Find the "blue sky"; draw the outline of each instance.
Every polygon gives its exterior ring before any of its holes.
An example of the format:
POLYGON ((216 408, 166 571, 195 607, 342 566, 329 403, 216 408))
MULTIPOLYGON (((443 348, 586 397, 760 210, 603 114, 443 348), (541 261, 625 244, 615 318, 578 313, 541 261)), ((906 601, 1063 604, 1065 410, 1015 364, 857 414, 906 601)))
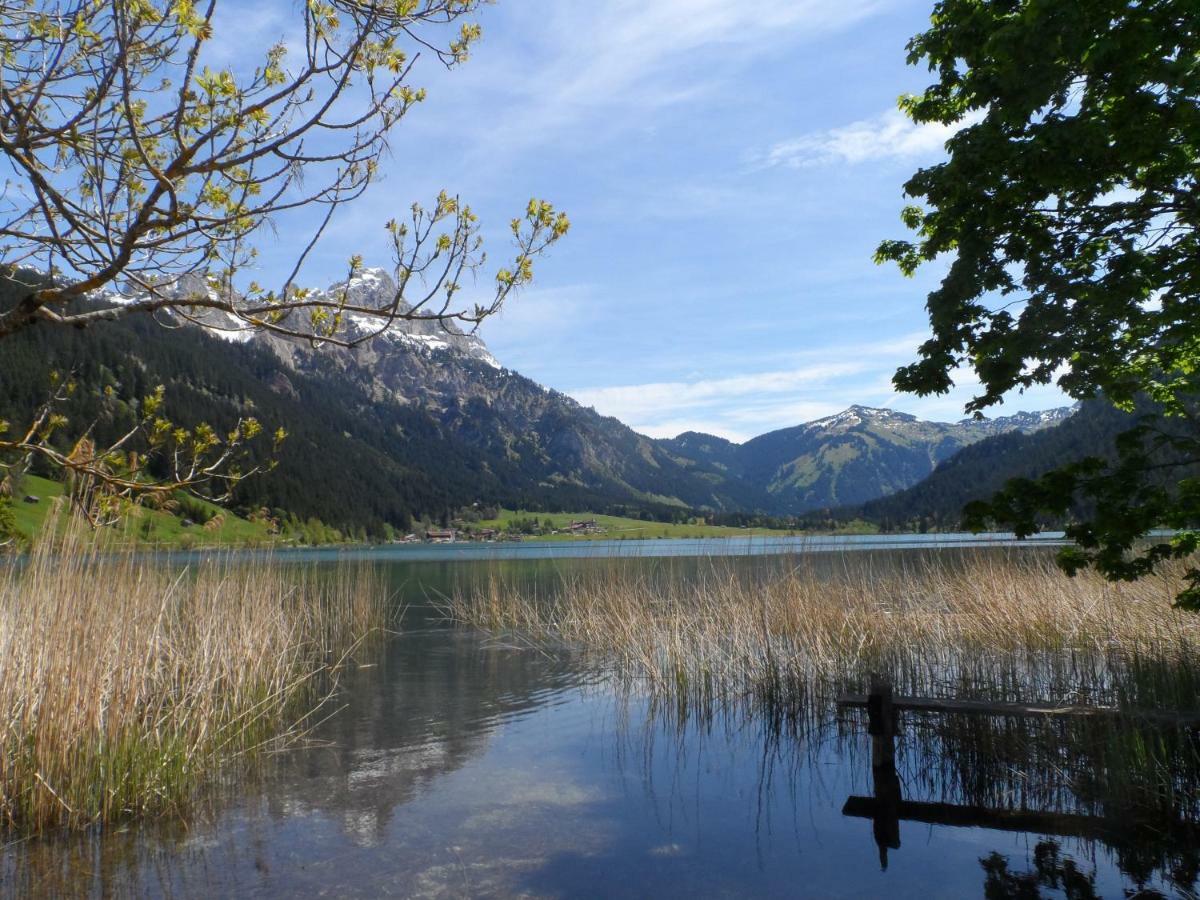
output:
MULTIPOLYGON (((926 331, 923 299, 940 272, 933 266, 911 280, 870 260, 879 239, 901 236, 902 183, 918 166, 939 159, 946 131, 909 125, 895 109, 898 95, 923 88, 929 74, 905 65, 905 42, 926 23, 933 0, 502 0, 478 13, 485 37, 466 66, 447 72, 432 64, 418 67, 416 79, 430 95, 396 130, 384 180, 338 219, 305 277, 316 284, 336 279, 350 253, 363 253, 369 264, 390 265, 381 225, 395 213, 446 188, 470 202, 482 218, 495 264, 507 256, 506 223, 536 194, 569 212, 573 231, 538 267, 536 283, 480 331, 502 363, 655 437, 699 429, 739 440, 841 410, 852 403, 889 407, 936 419, 959 419, 972 380, 947 398, 895 395, 889 382, 895 367, 911 360, 926 331)), ((1049 387, 1014 397, 996 412, 1048 408, 1065 400, 1049 387)), ((265 8, 260 20, 240 23, 243 36, 279 31, 279 10, 265 8)), ((289 224, 264 256, 266 267, 295 240, 289 224)))

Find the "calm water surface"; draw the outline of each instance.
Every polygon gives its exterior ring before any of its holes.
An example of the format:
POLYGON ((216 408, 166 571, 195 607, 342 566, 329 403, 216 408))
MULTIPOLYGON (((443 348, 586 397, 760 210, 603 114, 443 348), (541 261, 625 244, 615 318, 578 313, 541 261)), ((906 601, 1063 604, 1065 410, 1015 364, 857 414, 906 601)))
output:
MULTIPOLYGON (((388 568, 408 606, 403 628, 348 672, 330 716, 314 731, 311 745, 279 756, 252 783, 226 787, 194 818, 108 832, 9 844, 0 857, 0 892, 13 896, 183 897, 378 896, 477 897, 1115 897, 1194 896, 1200 833, 1160 803, 1147 814, 1106 803, 1081 782, 1052 773, 1050 788, 1037 787, 1051 769, 1078 769, 1081 750, 1010 760, 994 749, 981 773, 971 763, 997 734, 906 724, 899 746, 898 782, 909 813, 959 824, 932 824, 878 812, 872 775, 870 745, 859 714, 828 711, 803 727, 776 726, 742 710, 695 719, 616 689, 575 653, 532 648, 515 637, 494 637, 450 627, 427 604, 427 598, 496 563, 420 562, 389 555, 388 568), (1035 810, 1043 818, 977 821, 984 807, 1035 810)), ((555 578, 567 566, 596 564, 545 559, 504 563, 534 580, 555 578)), ((785 565, 749 558, 738 565, 785 565)), ((894 554, 879 556, 879 565, 895 564, 894 554)))

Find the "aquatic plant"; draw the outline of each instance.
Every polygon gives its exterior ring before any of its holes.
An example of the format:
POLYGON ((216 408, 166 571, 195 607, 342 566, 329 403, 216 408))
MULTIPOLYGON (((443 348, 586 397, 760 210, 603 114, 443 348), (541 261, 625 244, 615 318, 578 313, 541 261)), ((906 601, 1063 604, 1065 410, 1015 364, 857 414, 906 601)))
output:
POLYGON ((1175 677, 1200 656, 1200 617, 1171 608, 1183 579, 1184 565, 1142 582, 1115 584, 1093 574, 1064 575, 1045 554, 980 551, 952 557, 917 553, 886 563, 865 554, 846 556, 819 571, 813 557, 798 557, 754 576, 712 559, 686 578, 675 577, 669 566, 654 570, 617 562, 604 567, 565 572, 550 590, 506 579, 503 572, 442 599, 446 614, 460 622, 495 630, 513 630, 578 645, 596 654, 617 678, 638 679, 653 691, 693 705, 733 699, 752 700, 775 715, 802 715, 825 706, 837 692, 862 689, 870 672, 888 674, 899 692, 1018 701, 1027 700, 1189 707, 1200 699, 1200 679, 1175 677), (1167 662, 1174 666, 1170 679, 1155 676, 1167 662))
POLYGON ((386 594, 372 567, 342 568, 333 573, 283 565, 267 556, 242 559, 225 554, 180 569, 143 555, 111 554, 73 528, 37 548, 25 562, 0 571, 0 826, 32 832, 59 826, 82 826, 136 816, 184 810, 201 783, 261 750, 300 733, 304 719, 332 689, 327 674, 387 616, 386 594))

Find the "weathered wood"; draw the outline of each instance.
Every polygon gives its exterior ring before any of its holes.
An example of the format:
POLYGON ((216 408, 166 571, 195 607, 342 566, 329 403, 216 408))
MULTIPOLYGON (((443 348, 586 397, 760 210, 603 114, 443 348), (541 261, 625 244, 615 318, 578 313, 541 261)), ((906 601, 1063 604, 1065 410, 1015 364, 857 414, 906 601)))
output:
POLYGON ((881 869, 887 871, 889 851, 901 847, 898 807, 902 799, 902 788, 895 765, 895 752, 897 716, 893 701, 891 682, 879 674, 870 675, 870 692, 867 703, 868 717, 868 732, 871 738, 875 811, 873 815, 873 834, 878 850, 881 869))
MULTIPOLYGON (((1022 810, 1002 810, 938 803, 905 801, 894 761, 898 710, 908 710, 943 713, 963 713, 1015 717, 1037 716, 1102 717, 1124 717, 1178 725, 1200 725, 1200 712, 1182 712, 1055 704, 1027 704, 951 699, 894 697, 890 681, 872 673, 868 694, 839 697, 838 706, 864 708, 868 710, 868 732, 871 737, 874 797, 850 796, 843 807, 843 815, 870 819, 882 869, 887 870, 889 850, 900 849, 900 822, 904 820, 935 824, 1115 841, 1139 824, 1120 818, 1022 810)), ((1178 821, 1168 824, 1167 831, 1186 845, 1200 843, 1200 826, 1178 821)), ((1149 826, 1162 829, 1162 822, 1149 826)))
POLYGON ((867 701, 868 719, 868 733, 872 738, 872 767, 878 769, 882 766, 894 764, 895 754, 896 713, 893 707, 891 683, 879 676, 873 675, 871 679, 871 692, 867 701))
MULTIPOLYGON (((882 815, 897 816, 900 820, 957 827, 977 827, 995 830, 1087 839, 1112 838, 1138 826, 1126 819, 1028 810, 1008 810, 930 802, 902 801, 894 805, 874 797, 850 796, 844 805, 842 815, 877 820, 882 815)), ((1155 822, 1146 826, 1161 831, 1164 827, 1177 838, 1200 842, 1200 825, 1177 821, 1172 823, 1155 822)))
MULTIPOLYGON (((908 697, 895 697, 890 699, 892 708, 898 710, 974 714, 1011 717, 1123 717, 1167 724, 1186 725, 1200 725, 1200 711, 1143 710, 1066 704, 1014 703, 953 699, 908 697)), ((871 711, 871 695, 847 695, 837 699, 838 706, 846 708, 866 708, 871 711)))
POLYGON ((892 737, 894 733, 895 716, 893 705, 892 688, 890 682, 876 675, 871 675, 870 692, 866 699, 866 707, 868 711, 868 734, 873 736, 892 737))

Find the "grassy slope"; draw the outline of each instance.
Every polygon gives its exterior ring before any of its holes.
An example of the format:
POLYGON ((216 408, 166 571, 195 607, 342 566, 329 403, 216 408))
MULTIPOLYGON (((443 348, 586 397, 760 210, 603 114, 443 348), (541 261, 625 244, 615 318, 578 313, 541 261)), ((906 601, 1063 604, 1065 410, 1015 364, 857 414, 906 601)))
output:
MULTIPOLYGON (((497 518, 473 523, 471 529, 492 528, 504 531, 513 518, 535 518, 555 529, 564 528, 574 521, 594 520, 605 533, 582 535, 560 534, 526 536, 528 540, 560 541, 680 538, 709 538, 784 535, 794 532, 761 528, 683 524, 679 525, 582 512, 566 513, 544 513, 501 510, 497 518)), ((173 547, 186 546, 204 547, 219 545, 230 546, 278 542, 279 538, 269 535, 265 525, 239 518, 226 511, 221 526, 212 530, 199 526, 183 527, 181 519, 168 513, 143 509, 134 517, 125 519, 116 527, 123 542, 173 547), (147 531, 142 530, 147 519, 152 523, 147 531)), ((63 484, 34 476, 25 476, 15 498, 14 507, 19 531, 28 538, 40 532, 57 498, 63 495, 63 484), (38 504, 24 504, 20 498, 29 493, 41 498, 38 504)), ((847 525, 843 532, 856 533, 877 529, 856 521, 847 525)))
MULTIPOLYGON (((268 543, 273 540, 264 524, 246 521, 212 505, 214 511, 223 512, 224 520, 220 526, 210 529, 198 525, 185 528, 180 518, 168 513, 142 509, 134 516, 123 519, 116 527, 121 538, 130 542, 175 546, 191 545, 202 546, 268 543)), ((23 479, 14 499, 14 510, 19 531, 28 539, 42 531, 48 516, 55 505, 54 499, 62 496, 64 491, 61 483, 27 474, 23 479), (41 500, 36 504, 28 504, 21 500, 26 495, 34 495, 41 500)))
POLYGON ((472 528, 493 528, 505 531, 513 518, 537 518, 540 523, 549 523, 551 528, 565 528, 572 522, 593 520, 606 532, 601 534, 579 535, 562 534, 528 536, 529 540, 589 540, 732 537, 755 535, 785 535, 793 532, 761 528, 747 528, 705 525, 679 525, 582 512, 568 513, 544 513, 501 510, 497 518, 476 523, 472 528))

